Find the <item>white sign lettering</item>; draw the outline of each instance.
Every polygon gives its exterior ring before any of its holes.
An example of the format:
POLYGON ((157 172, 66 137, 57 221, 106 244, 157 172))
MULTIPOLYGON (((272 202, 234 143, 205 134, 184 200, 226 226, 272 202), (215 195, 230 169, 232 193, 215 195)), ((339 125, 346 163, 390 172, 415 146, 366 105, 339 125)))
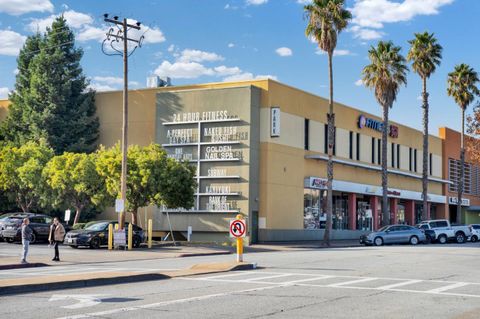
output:
POLYGON ((211 168, 207 170, 207 175, 211 177, 220 177, 227 176, 226 173, 226 169, 213 168, 211 168))
POLYGON ((231 207, 229 202, 227 202, 227 196, 210 196, 209 199, 208 203, 206 205, 206 209, 209 210, 214 211, 231 210, 231 207))
POLYGON ((279 137, 280 135, 280 108, 278 107, 272 107, 271 110, 271 137, 279 137))
POLYGON ((206 193, 212 193, 227 194, 231 193, 231 187, 229 186, 221 186, 209 185, 211 186, 206 186, 206 193))
POLYGON ((232 150, 232 146, 226 145, 228 146, 210 146, 206 147, 205 152, 205 159, 209 160, 214 159, 230 159, 241 158, 243 153, 239 150, 232 150))
POLYGON ((230 118, 227 111, 225 110, 222 110, 218 111, 208 111, 204 112, 178 113, 173 115, 173 122, 188 122, 209 121, 224 120, 230 118))
POLYGON ((189 161, 193 159, 193 154, 191 153, 183 153, 183 148, 175 148, 175 153, 173 154, 168 154, 167 156, 168 158, 172 158, 178 161, 189 161))
POLYGON ((173 129, 171 130, 167 130, 167 137, 169 141, 170 144, 179 144, 192 143, 193 141, 193 129, 173 129))

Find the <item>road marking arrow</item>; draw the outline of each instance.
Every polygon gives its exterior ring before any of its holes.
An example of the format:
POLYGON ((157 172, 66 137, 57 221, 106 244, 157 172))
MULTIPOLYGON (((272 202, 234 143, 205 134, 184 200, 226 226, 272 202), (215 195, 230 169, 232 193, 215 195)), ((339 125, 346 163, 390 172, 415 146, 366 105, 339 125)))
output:
POLYGON ((94 306, 102 302, 98 297, 102 296, 106 296, 101 294, 91 295, 58 295, 54 294, 49 300, 49 302, 56 301, 67 300, 71 299, 72 300, 77 300, 78 302, 72 305, 64 306, 62 306, 62 308, 69 309, 77 309, 94 306))

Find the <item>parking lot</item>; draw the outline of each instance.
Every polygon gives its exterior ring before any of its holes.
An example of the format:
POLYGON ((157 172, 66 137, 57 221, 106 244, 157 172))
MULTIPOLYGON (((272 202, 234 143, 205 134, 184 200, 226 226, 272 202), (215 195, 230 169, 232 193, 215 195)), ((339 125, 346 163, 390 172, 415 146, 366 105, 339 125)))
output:
MULTIPOLYGON (((479 243, 431 245, 394 245, 390 246, 319 249, 300 248, 290 251, 247 253, 244 260, 258 263, 258 270, 215 274, 146 282, 73 289, 5 296, 0 301, 0 318, 115 318, 149 318, 157 316, 164 318, 182 317, 211 318, 224 318, 228 314, 236 313, 235 318, 262 318, 274 316, 281 318, 355 318, 478 318, 480 296, 479 243), (32 307, 40 310, 33 313, 29 311, 32 307)), ((156 259, 95 265, 48 267, 59 275, 63 272, 82 271, 101 271, 115 268, 119 271, 144 267, 151 269, 172 269, 187 268, 196 263, 221 262, 232 260, 232 255, 184 258, 156 259)), ((1 254, 10 253, 13 246, 2 243, 0 249, 1 254)), ((33 276, 50 271, 30 269, 26 275, 33 276)), ((70 250, 79 256, 92 250, 70 250)), ((94 251, 105 255, 105 250, 94 251)))

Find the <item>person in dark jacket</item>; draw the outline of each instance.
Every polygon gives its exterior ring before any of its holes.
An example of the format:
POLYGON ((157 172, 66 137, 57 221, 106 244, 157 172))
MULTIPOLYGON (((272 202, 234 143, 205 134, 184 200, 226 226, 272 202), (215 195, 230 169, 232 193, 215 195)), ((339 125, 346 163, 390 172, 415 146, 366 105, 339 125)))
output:
POLYGON ((59 256, 59 251, 58 247, 59 243, 63 242, 65 234, 65 230, 63 226, 59 221, 59 220, 56 216, 53 223, 50 228, 49 239, 50 244, 54 245, 55 255, 52 261, 60 261, 59 256))
POLYGON ((33 232, 29 225, 30 222, 28 218, 24 218, 23 221, 21 229, 22 243, 23 248, 22 255, 21 263, 23 264, 27 264, 28 263, 26 259, 29 250, 29 246, 30 242, 32 239, 33 232))

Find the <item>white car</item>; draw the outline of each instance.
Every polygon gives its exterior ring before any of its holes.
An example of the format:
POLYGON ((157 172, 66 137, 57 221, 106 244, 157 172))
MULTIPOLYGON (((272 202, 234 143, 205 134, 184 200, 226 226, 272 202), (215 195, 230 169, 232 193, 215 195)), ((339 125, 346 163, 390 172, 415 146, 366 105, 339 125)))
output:
POLYGON ((476 242, 479 241, 480 237, 480 224, 470 224, 469 226, 471 233, 470 241, 472 242, 476 242))
POLYGON ((419 228, 430 229, 435 231, 436 238, 439 243, 443 244, 447 243, 448 240, 452 240, 458 243, 466 243, 467 239, 471 237, 471 231, 469 227, 464 225, 451 225, 449 221, 445 219, 439 219, 437 220, 431 220, 423 221, 419 224, 419 228))

